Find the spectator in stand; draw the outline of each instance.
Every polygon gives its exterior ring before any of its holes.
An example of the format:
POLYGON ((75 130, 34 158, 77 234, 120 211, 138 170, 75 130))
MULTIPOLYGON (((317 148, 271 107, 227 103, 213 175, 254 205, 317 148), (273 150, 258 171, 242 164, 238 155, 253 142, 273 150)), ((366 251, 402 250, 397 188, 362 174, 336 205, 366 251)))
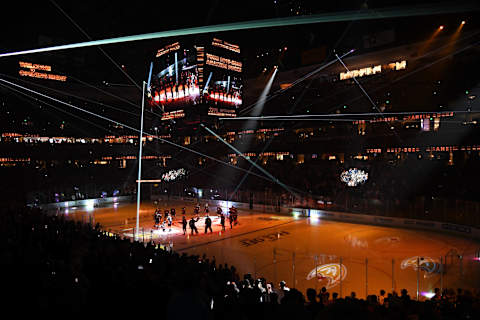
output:
POLYGON ((378 301, 380 305, 383 305, 384 303, 385 297, 386 299, 385 294, 386 294, 385 290, 381 289, 383 290, 380 290, 380 293, 378 299, 379 297, 378 301))

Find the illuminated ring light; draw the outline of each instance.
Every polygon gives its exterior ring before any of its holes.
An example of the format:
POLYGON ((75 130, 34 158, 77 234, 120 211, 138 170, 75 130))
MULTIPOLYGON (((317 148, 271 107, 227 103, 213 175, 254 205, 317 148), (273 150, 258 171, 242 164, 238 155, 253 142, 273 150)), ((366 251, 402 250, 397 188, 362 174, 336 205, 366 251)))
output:
POLYGON ((169 182, 169 181, 173 181, 177 179, 186 175, 186 170, 183 168, 182 168, 175 170, 171 170, 167 172, 162 175, 162 180, 169 182))
POLYGON ((368 179, 368 173, 362 170, 355 168, 349 168, 351 169, 342 172, 340 176, 341 181, 347 184, 347 186, 352 187, 358 186, 360 184, 365 183, 368 179))
POLYGON ((438 260, 430 257, 423 257, 416 256, 404 259, 401 263, 401 269, 405 269, 411 267, 415 270, 417 270, 417 259, 420 258, 420 263, 418 267, 421 271, 423 271, 427 273, 427 277, 433 275, 431 274, 436 273, 440 271, 440 264, 438 260))
POLYGON ((345 265, 341 264, 341 268, 339 264, 335 263, 333 264, 326 264, 319 266, 314 269, 307 275, 306 279, 311 280, 315 278, 320 282, 327 281, 327 284, 324 286, 328 289, 332 288, 338 285, 342 281, 346 278, 347 274, 347 269, 345 265), (340 280, 340 274, 342 277, 340 280))

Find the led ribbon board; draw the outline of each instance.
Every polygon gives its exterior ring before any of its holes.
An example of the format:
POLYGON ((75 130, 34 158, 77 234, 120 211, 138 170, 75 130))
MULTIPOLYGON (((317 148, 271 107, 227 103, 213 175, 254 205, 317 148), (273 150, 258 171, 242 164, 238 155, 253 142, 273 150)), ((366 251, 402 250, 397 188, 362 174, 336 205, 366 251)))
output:
POLYGON ((66 81, 67 77, 65 76, 48 73, 45 73, 51 71, 52 67, 48 65, 35 64, 30 62, 19 61, 19 65, 21 69, 19 71, 19 75, 24 76, 35 78, 46 79, 60 81, 66 81), (43 71, 45 72, 37 72, 38 70, 43 71))

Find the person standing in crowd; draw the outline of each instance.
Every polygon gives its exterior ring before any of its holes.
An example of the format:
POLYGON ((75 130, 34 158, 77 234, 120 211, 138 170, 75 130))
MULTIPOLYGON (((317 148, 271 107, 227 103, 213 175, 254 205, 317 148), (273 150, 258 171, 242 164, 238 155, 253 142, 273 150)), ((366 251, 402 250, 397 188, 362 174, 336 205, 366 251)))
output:
POLYGON ((182 215, 185 215, 186 213, 186 208, 184 207, 183 206, 181 210, 183 211, 181 211, 182 215))
POLYGON ((319 294, 318 295, 319 301, 324 305, 327 303, 325 302, 329 299, 326 297, 327 290, 326 287, 322 287, 319 294))
POLYGON ((378 298, 379 298, 378 301, 380 305, 383 305, 384 303, 385 298, 386 298, 385 294, 386 294, 385 290, 381 289, 383 290, 380 290, 380 294, 378 298))
POLYGON ((168 216, 170 213, 171 212, 167 209, 165 209, 164 212, 164 220, 166 220, 168 216))
POLYGON ((183 214, 182 217, 182 224, 183 234, 186 235, 187 229, 187 223, 188 225, 187 220, 185 214, 183 214))
POLYGON ((171 208, 170 213, 172 217, 172 219, 175 219, 176 215, 176 211, 175 208, 171 208))
POLYGON ((205 232, 206 234, 209 229, 211 233, 213 233, 212 226, 211 228, 212 222, 211 218, 210 218, 207 213, 207 215, 205 219, 205 232))
POLYGON ((193 235, 195 230, 195 233, 198 234, 198 230, 195 224, 198 220, 198 218, 196 219, 193 217, 192 217, 189 222, 189 224, 191 231, 191 235, 193 235))

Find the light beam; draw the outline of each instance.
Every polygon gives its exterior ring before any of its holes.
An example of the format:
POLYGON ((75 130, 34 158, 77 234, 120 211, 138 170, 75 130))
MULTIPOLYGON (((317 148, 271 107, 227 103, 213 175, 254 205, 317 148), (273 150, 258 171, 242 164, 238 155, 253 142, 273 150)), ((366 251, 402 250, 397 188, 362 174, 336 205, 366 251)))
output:
POLYGON ((472 4, 463 4, 465 5, 445 6, 432 5, 423 7, 416 6, 411 8, 400 8, 402 7, 371 10, 366 10, 361 12, 355 11, 350 11, 338 13, 327 13, 305 16, 258 20, 188 28, 135 35, 99 40, 34 49, 3 53, 0 57, 14 56, 26 54, 55 51, 78 48, 104 45, 128 42, 198 34, 232 31, 263 28, 280 27, 318 23, 337 22, 356 20, 373 20, 391 18, 431 15, 473 11, 479 11, 479 6, 472 4))

